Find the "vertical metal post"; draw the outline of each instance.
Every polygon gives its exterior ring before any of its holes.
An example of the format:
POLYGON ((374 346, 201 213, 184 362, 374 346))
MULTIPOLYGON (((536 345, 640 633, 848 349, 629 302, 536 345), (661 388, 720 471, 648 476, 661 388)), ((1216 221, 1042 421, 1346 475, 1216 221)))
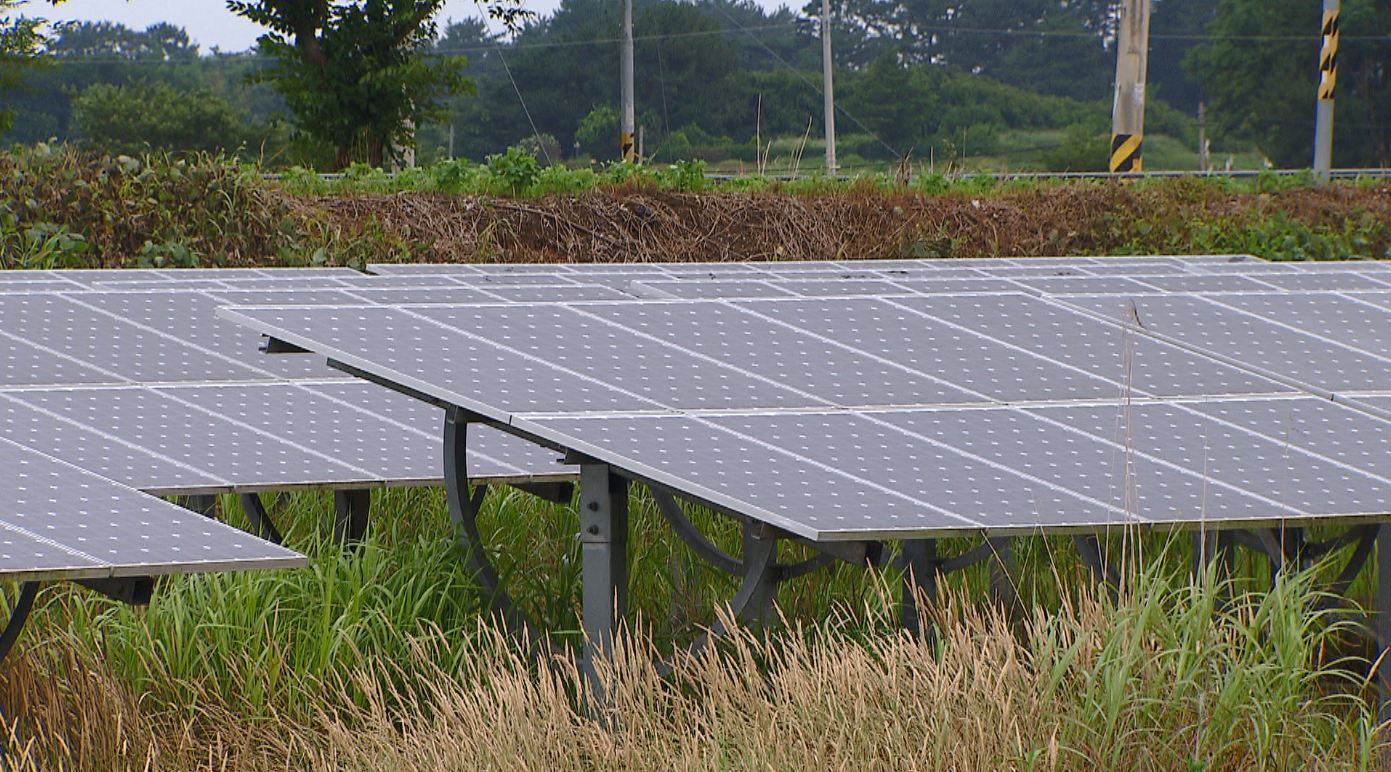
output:
POLYGON ((583 464, 580 470, 580 539, 582 550, 582 624, 585 636, 583 667, 593 694, 599 702, 603 699, 595 665, 597 658, 611 655, 615 632, 626 613, 628 589, 627 543, 628 533, 628 498, 627 481, 612 472, 609 466, 602 464, 583 464))
POLYGON ((826 173, 833 176, 837 171, 836 151, 836 135, 834 109, 833 66, 831 34, 830 0, 822 0, 820 31, 822 42, 823 68, 823 97, 826 173))
POLYGON ((365 489, 346 490, 342 489, 334 489, 335 514, 334 531, 335 539, 345 545, 361 541, 365 534, 368 524, 370 509, 370 491, 365 489))
POLYGON ((622 45, 620 58, 621 74, 620 152, 622 162, 636 162, 636 150, 634 138, 635 124, 634 81, 633 0, 622 0, 622 45))
POLYGON ((1313 167, 1315 180, 1319 184, 1326 184, 1331 177, 1335 95, 1337 79, 1337 56, 1340 34, 1340 0, 1322 0, 1321 38, 1322 38, 1319 62, 1320 74, 1316 115, 1313 167))
POLYGON ((911 633, 921 638, 929 634, 929 626, 922 617, 920 601, 934 599, 937 589, 937 558, 936 541, 931 539, 913 539, 902 542, 904 565, 901 617, 903 627, 911 633))
POLYGON ((1383 723, 1391 719, 1391 660, 1388 650, 1391 646, 1391 523, 1382 523, 1379 528, 1377 539, 1377 579, 1373 629, 1376 637, 1375 646, 1380 662, 1377 673, 1378 721, 1383 723))
POLYGON ((218 497, 215 495, 190 495, 192 496, 182 497, 178 504, 185 508, 211 518, 216 516, 218 497))
POLYGON ((988 538, 993 554, 989 564, 989 591, 992 599, 1011 608, 1016 604, 1017 598, 1013 582, 1017 573, 1014 569, 1015 560, 1013 552, 1014 539, 1009 537, 988 538))
POLYGON ((1109 168, 1111 173, 1143 171, 1142 151, 1151 0, 1122 0, 1118 13, 1117 64, 1113 112, 1113 128, 1109 168))
POLYGON ((1207 136, 1206 110, 1205 103, 1200 102, 1198 106, 1198 149, 1199 171, 1206 173, 1210 168, 1210 151, 1207 136))

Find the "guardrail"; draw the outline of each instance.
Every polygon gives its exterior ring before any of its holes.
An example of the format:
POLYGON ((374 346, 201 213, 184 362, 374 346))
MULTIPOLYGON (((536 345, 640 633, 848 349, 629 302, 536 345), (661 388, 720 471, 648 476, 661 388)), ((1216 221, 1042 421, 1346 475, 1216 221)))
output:
MULTIPOLYGON (((1063 171, 1059 172, 1039 171, 999 172, 955 172, 943 175, 947 180, 961 180, 985 177, 1001 180, 1032 179, 1129 179, 1198 177, 1215 178, 1255 178, 1265 174, 1286 177, 1312 174, 1310 169, 1270 169, 1266 170, 1220 170, 1203 172, 1194 170, 1165 170, 1113 173, 1102 171, 1063 171)), ((790 181, 825 176, 814 173, 739 174, 727 173, 708 173, 704 176, 709 180, 722 181, 753 177, 781 181, 790 181)), ((1331 170, 1330 174, 1333 179, 1391 179, 1391 168, 1349 168, 1331 170)), ((347 175, 340 173, 317 173, 319 179, 330 180, 343 179, 347 175)), ((264 180, 279 180, 285 177, 284 173, 268 172, 261 175, 264 180)), ((839 181, 852 181, 864 175, 839 174, 833 177, 839 181)), ((394 176, 395 172, 389 172, 387 176, 394 176)))

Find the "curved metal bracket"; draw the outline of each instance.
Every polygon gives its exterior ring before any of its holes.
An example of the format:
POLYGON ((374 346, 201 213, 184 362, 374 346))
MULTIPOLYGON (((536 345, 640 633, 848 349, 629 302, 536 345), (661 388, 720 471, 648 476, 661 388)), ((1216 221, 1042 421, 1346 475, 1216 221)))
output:
POLYGON ((824 552, 820 552, 804 560, 790 564, 779 564, 775 566, 776 578, 779 582, 795 579, 830 565, 836 560, 837 556, 824 552))
POLYGON ((493 611, 499 615, 510 630, 524 634, 528 642, 538 641, 535 628, 516 607, 509 594, 502 588, 500 578, 483 544, 477 521, 480 509, 488 490, 487 486, 481 486, 470 492, 467 465, 467 419, 458 408, 450 408, 445 416, 443 447, 445 484, 449 514, 457 530, 457 541, 464 553, 464 561, 483 591, 493 611))
POLYGON ((1094 578, 1105 583, 1113 597, 1119 592, 1121 581, 1120 573, 1108 562, 1098 538, 1092 534, 1074 536, 1074 543, 1080 557, 1092 572, 1094 578))
POLYGON ((10 618, 5 627, 0 633, 0 660, 4 659, 10 652, 17 640, 31 612, 40 584, 36 581, 21 582, 19 595, 11 611, 10 618))
POLYGON ((283 536, 274 524, 259 495, 255 493, 245 493, 238 496, 247 517, 253 528, 253 532, 259 537, 277 544, 283 544, 283 536))
POLYGON ((742 561, 730 555, 712 542, 692 524, 673 495, 668 492, 654 488, 649 488, 660 512, 680 539, 698 556, 719 570, 729 574, 738 575, 744 573, 744 566, 742 561))
POLYGON ((1327 587, 1332 594, 1344 595, 1371 556, 1372 551, 1376 544, 1379 526, 1363 526, 1353 530, 1359 532, 1357 544, 1348 562, 1335 580, 1327 587))

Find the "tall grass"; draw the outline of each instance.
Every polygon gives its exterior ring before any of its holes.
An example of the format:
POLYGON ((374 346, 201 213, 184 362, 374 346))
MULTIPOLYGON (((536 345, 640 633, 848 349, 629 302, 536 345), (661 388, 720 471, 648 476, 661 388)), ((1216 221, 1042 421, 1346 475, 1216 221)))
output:
MULTIPOLYGON (((355 556, 316 536, 328 532, 326 496, 300 493, 280 515, 292 543, 312 557, 309 570, 165 580, 148 610, 128 609, 77 590, 49 589, 18 653, 0 672, 0 701, 12 733, 8 758, 42 768, 402 768, 815 767, 1215 769, 1369 767, 1380 738, 1363 696, 1366 660, 1343 658, 1352 630, 1317 610, 1316 571, 1266 580, 1189 580, 1173 543, 1155 536, 1119 599, 1093 593, 1060 541, 1035 539, 1020 543, 1022 618, 985 603, 985 566, 955 576, 929 609, 939 632, 931 642, 908 637, 895 627, 897 575, 845 568, 791 582, 778 597, 784 620, 768 632, 740 631, 696 656, 684 648, 733 590, 733 581, 700 568, 668 534, 648 499, 636 495, 632 507, 635 622, 606 678, 603 721, 590 720, 574 658, 578 577, 574 509, 518 494, 491 496, 481 523, 524 607, 556 636, 558 656, 543 661, 498 631, 460 564, 437 490, 378 493, 373 537, 355 556), (671 677, 658 677, 658 663, 673 665, 671 677)), ((730 549, 738 533, 712 516, 697 513, 697 521, 730 549)), ((223 502, 232 520, 240 517, 230 497, 223 502)))

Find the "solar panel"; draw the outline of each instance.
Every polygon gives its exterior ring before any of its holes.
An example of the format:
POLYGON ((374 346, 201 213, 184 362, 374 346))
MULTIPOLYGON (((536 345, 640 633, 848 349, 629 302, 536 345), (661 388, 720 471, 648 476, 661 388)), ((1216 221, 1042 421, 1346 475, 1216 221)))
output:
POLYGON ((477 331, 479 343, 486 340, 504 363, 514 359, 519 347, 537 362, 545 362, 554 374, 555 382, 568 388, 586 382, 601 383, 621 394, 639 395, 656 404, 681 409, 705 409, 761 407, 825 406, 830 403, 786 385, 752 375, 716 360, 696 358, 677 346, 649 338, 635 336, 621 328, 557 305, 533 306, 427 306, 414 309, 408 313, 441 326, 439 335, 477 331), (573 346, 574 339, 587 341, 584 347, 573 346))
POLYGON ((1340 344, 1330 339, 1301 331, 1207 300, 1205 296, 1181 295, 1151 295, 1130 299, 1086 296, 1065 298, 1064 302, 1115 319, 1125 319, 1134 309, 1146 333, 1181 342, 1185 346, 1239 363, 1247 370, 1269 374, 1325 395, 1343 391, 1377 390, 1385 386, 1388 361, 1340 344))
POLYGON ((205 517, 128 488, 12 442, 0 438, 0 566, 0 576, 20 580, 155 576, 190 572, 302 567, 307 562, 302 556, 205 517))
MULTIPOLYGON (((1321 446, 1288 446, 1232 420, 1151 398, 1199 397, 1217 403, 1298 394, 1295 388, 1150 337, 1145 327, 1106 322, 1055 302, 1015 294, 868 298, 600 302, 526 307, 499 305, 396 308, 253 308, 224 310, 222 314, 412 390, 468 409, 544 442, 585 454, 705 501, 818 540, 979 531, 1010 532, 1083 528, 1125 523, 1257 523, 1289 518, 1369 515, 1391 490, 1377 470, 1346 463, 1321 446), (519 393, 513 378, 541 386, 519 393), (1205 442, 1226 455, 1209 462, 1205 442)), ((1348 409, 1349 420, 1378 421, 1348 409)))
MULTIPOLYGON (((253 331, 227 324, 216 318, 215 311, 221 303, 214 297, 199 292, 167 291, 144 292, 96 292, 64 297, 66 301, 104 312, 120 319, 126 325, 137 325, 144 329, 128 333, 126 339, 138 347, 159 341, 165 335, 176 338, 204 352, 204 356, 230 357, 245 365, 237 371, 215 370, 199 373, 203 377, 183 378, 178 380, 263 380, 277 378, 342 377, 316 357, 281 357, 269 358, 258 356, 262 338, 253 331)), ((165 380, 133 373, 130 379, 138 381, 165 380)))
POLYGON ((768 319, 740 308, 714 303, 658 303, 637 305, 625 304, 583 306, 577 312, 602 318, 636 335, 649 336, 698 355, 777 382, 835 405, 906 405, 977 401, 980 397, 968 389, 947 383, 942 377, 954 378, 959 371, 955 367, 932 368, 943 376, 922 372, 898 361, 875 356, 872 347, 846 345, 790 325, 770 324, 768 319))
MULTIPOLYGON (((1021 295, 939 296, 894 299, 896 305, 1028 351, 1040 353, 1051 360, 1121 385, 1133 393, 1163 397, 1192 395, 1263 394, 1293 391, 1290 387, 1126 329, 1124 325, 1099 323, 1059 304, 1021 295)), ((1140 319, 1148 321, 1143 310, 1140 319)), ((1124 322, 1124 314, 1115 317, 1124 322)))
POLYGON ((22 334, 27 341, 98 369, 140 382, 207 380, 253 380, 264 376, 257 370, 178 340, 167 334, 145 330, 116 316, 86 307, 64 295, 36 294, 32 295, 0 295, 0 328, 22 334))
MULTIPOLYGON (((8 394, 11 399, 70 419, 120 440, 222 478, 240 481, 240 488, 282 489, 313 485, 325 487, 351 485, 373 475, 301 444, 279 439, 231 418, 199 410, 168 391, 156 391, 145 387, 16 391, 8 394)), ((149 485, 163 489, 171 486, 149 485)))
POLYGON ((194 468, 181 459, 162 455, 165 442, 146 449, 108 431, 100 431, 77 420, 18 399, 6 392, 0 392, 0 436, 56 458, 69 459, 86 469, 107 478, 145 491, 169 495, 187 491, 219 492, 232 490, 231 482, 211 471, 194 468))
POLYGON ((120 376, 89 365, 0 330, 0 384, 16 386, 93 383, 115 383, 123 380, 120 376))

